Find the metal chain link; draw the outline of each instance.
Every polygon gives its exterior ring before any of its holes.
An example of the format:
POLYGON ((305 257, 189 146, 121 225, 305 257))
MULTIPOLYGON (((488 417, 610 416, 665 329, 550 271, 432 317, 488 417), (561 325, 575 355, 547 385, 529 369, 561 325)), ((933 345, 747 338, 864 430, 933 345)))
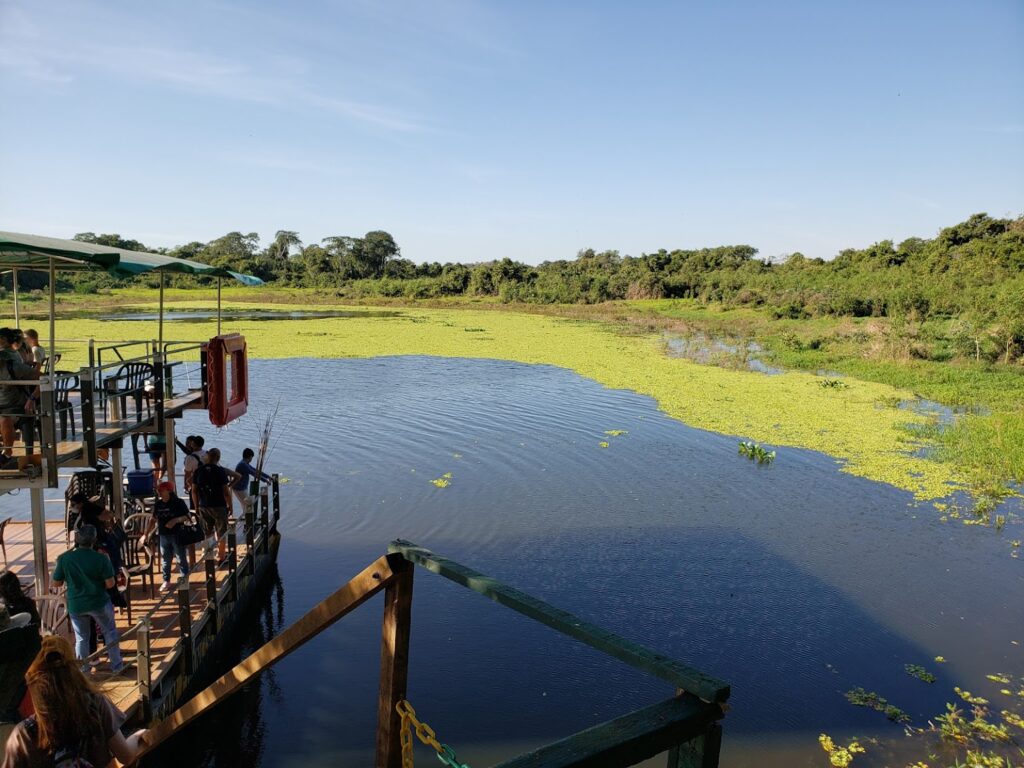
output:
POLYGON ((396 710, 401 717, 402 722, 400 736, 403 768, 414 768, 413 757, 413 731, 422 743, 434 749, 439 760, 450 768, 471 768, 466 764, 459 762, 453 748, 446 744, 441 743, 437 740, 435 731, 428 725, 417 718, 415 711, 408 701, 403 699, 396 706, 396 710))

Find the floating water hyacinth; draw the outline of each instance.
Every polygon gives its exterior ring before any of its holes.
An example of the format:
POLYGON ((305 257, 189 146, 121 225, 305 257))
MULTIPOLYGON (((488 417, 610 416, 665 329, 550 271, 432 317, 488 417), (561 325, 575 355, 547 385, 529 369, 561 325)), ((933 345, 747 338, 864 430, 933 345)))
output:
POLYGON ((439 488, 444 488, 450 486, 450 481, 452 477, 452 473, 448 472, 438 478, 429 481, 434 485, 439 488))
POLYGON ((613 437, 618 437, 629 433, 627 430, 613 429, 615 430, 608 430, 604 432, 604 434, 613 437))
POLYGON ((830 379, 826 378, 819 381, 819 386, 828 389, 845 389, 849 386, 844 382, 837 379, 830 379))
POLYGON ((760 464, 769 464, 774 461, 776 455, 775 451, 768 451, 758 444, 751 441, 740 441, 738 453, 760 464))
POLYGON ((599 447, 604 448, 608 448, 611 444, 607 441, 602 441, 599 443, 599 447))
POLYGON ((906 673, 914 677, 927 683, 932 683, 936 682, 936 676, 928 671, 922 666, 914 664, 906 664, 904 666, 906 673))

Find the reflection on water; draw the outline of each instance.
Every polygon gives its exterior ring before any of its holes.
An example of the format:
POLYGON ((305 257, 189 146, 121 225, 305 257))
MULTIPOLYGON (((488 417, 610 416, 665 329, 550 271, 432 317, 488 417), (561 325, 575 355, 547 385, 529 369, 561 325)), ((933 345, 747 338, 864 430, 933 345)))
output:
MULTIPOLYGON (((848 705, 841 693, 856 686, 877 691, 921 723, 942 712, 954 684, 991 698, 999 695, 987 673, 1024 674, 1019 598, 1024 591, 1021 564, 991 530, 941 524, 933 509, 915 509, 909 493, 841 473, 833 458, 783 447, 772 466, 756 466, 736 455, 736 439, 690 428, 661 414, 651 399, 601 386, 565 370, 495 361, 411 357, 352 360, 254 361, 251 378, 255 410, 217 433, 200 413, 189 413, 178 434, 201 432, 231 460, 256 439, 260 417, 281 402, 270 468, 285 476, 280 567, 284 589, 267 600, 271 615, 246 642, 247 650, 292 621, 383 552, 389 540, 402 537, 433 549, 732 683, 732 707, 725 721, 724 766, 821 766, 818 733, 902 739, 902 731, 877 713, 848 705), (940 677, 929 686, 903 673, 906 663, 923 664, 940 677), (451 472, 448 488, 430 483, 451 472)), ((670 688, 421 569, 416 574, 409 696, 420 715, 471 765, 483 766, 672 694, 670 688)), ((217 768, 367 765, 373 756, 382 600, 379 596, 286 659, 213 721, 180 740, 217 768)), ((868 753, 857 765, 879 765, 868 753)))
POLYGON ((685 358, 699 363, 721 365, 725 367, 740 367, 752 371, 772 375, 784 373, 784 369, 767 364, 762 358, 767 354, 765 349, 756 342, 747 340, 725 339, 710 337, 702 333, 696 333, 690 336, 682 337, 666 335, 665 340, 668 354, 673 357, 685 358))

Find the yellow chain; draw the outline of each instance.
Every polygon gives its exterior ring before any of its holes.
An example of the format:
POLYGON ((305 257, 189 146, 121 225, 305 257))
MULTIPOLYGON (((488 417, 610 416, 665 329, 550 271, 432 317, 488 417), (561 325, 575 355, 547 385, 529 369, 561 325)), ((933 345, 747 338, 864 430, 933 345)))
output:
POLYGON ((396 709, 401 717, 402 723, 400 737, 402 749, 402 756, 403 768, 413 768, 413 741, 412 736, 413 730, 422 743, 432 748, 440 755, 444 754, 444 748, 438 741, 434 730, 428 725, 420 721, 416 716, 415 711, 408 701, 403 699, 396 705, 396 709))

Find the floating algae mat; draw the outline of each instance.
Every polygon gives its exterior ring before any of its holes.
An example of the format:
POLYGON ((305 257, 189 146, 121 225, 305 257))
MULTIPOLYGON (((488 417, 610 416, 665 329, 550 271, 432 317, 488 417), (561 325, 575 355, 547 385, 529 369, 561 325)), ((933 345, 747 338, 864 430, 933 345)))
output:
MULTIPOLYGON (((819 377, 804 372, 788 372, 772 376, 708 366, 666 355, 661 335, 626 336, 601 323, 499 311, 410 309, 388 315, 378 308, 346 307, 344 318, 318 317, 301 321, 249 320, 227 317, 222 330, 246 334, 253 358, 317 357, 321 358, 414 355, 496 359, 565 367, 609 387, 627 389, 655 398, 662 410, 689 425, 770 445, 774 448, 799 447, 823 452, 841 461, 843 471, 913 491, 921 500, 946 497, 965 480, 953 466, 913 454, 907 432, 899 425, 929 423, 930 417, 884 405, 913 398, 913 393, 882 384, 846 379, 842 388, 823 388, 819 377)), ((58 338, 138 338, 142 322, 76 319, 58 322, 58 338)), ((217 332, 213 321, 165 326, 165 337, 203 338, 217 332)), ((324 306, 280 305, 290 311, 325 310, 324 306)), ((67 349, 65 362, 84 357, 84 349, 67 349)), ((195 303, 181 302, 168 307, 177 310, 193 308, 195 303)), ((245 304, 232 304, 229 310, 245 309, 245 304)), ((778 462, 786 461, 785 451, 779 451, 778 462)))

